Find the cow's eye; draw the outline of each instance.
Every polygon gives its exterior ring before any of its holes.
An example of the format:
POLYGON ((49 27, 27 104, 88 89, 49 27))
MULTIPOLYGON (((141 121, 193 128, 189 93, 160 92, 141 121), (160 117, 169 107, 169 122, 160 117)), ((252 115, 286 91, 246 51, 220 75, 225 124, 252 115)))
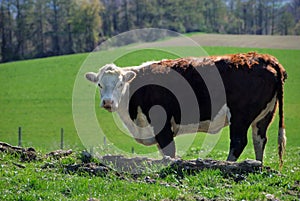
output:
POLYGON ((118 88, 121 88, 123 85, 123 83, 120 83, 118 86, 118 88))
POLYGON ((98 85, 101 89, 102 87, 100 83, 99 82, 98 85))

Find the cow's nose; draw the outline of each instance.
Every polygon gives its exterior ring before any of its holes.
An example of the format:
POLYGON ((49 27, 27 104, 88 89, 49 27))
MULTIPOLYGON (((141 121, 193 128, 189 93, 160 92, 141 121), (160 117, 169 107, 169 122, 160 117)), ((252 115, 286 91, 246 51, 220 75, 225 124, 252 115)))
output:
POLYGON ((107 100, 103 100, 103 106, 106 107, 111 107, 113 105, 114 101, 110 99, 105 99, 107 100))

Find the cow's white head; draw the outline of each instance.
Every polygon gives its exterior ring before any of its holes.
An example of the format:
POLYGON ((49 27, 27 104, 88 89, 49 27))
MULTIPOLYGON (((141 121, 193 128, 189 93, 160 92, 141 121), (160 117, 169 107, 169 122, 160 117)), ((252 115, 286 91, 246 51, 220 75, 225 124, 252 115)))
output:
POLYGON ((135 77, 136 73, 130 70, 125 70, 116 66, 116 65, 112 64, 108 64, 100 68, 100 69, 98 73, 90 72, 86 73, 85 76, 88 80, 98 85, 100 90, 101 99, 100 103, 100 107, 102 107, 111 112, 115 111, 117 110, 122 97, 125 93, 128 88, 128 83, 132 81, 135 77))

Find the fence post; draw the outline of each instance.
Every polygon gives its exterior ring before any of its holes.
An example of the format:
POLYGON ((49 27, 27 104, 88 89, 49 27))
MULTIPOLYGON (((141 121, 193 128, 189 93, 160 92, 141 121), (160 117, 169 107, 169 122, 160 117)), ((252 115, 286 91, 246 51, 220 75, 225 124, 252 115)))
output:
POLYGON ((21 147, 22 145, 22 129, 20 126, 18 129, 18 146, 21 147))
POLYGON ((61 128, 61 140, 60 149, 63 150, 64 146, 64 130, 65 129, 61 128))
POLYGON ((106 142, 106 137, 105 136, 103 137, 103 141, 104 147, 105 147, 107 143, 106 142))
POLYGON ((132 147, 131 150, 132 154, 134 154, 134 147, 132 147))
POLYGON ((90 155, 93 156, 93 146, 91 146, 90 149, 90 155))

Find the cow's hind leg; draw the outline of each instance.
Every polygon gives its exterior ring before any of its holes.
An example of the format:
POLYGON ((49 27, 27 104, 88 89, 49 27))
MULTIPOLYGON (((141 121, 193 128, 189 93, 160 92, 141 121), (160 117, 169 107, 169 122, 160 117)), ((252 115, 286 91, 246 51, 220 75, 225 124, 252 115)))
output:
POLYGON ((247 124, 238 120, 235 121, 232 121, 232 123, 230 126, 230 149, 229 154, 227 160, 230 161, 236 161, 239 157, 247 144, 247 131, 251 123, 247 124))
POLYGON ((266 133, 269 126, 272 121, 274 115, 275 109, 274 110, 268 113, 267 114, 267 115, 258 121, 252 123, 252 136, 253 142, 256 158, 256 160, 263 161, 263 158, 265 146, 267 142, 267 137, 266 133))

